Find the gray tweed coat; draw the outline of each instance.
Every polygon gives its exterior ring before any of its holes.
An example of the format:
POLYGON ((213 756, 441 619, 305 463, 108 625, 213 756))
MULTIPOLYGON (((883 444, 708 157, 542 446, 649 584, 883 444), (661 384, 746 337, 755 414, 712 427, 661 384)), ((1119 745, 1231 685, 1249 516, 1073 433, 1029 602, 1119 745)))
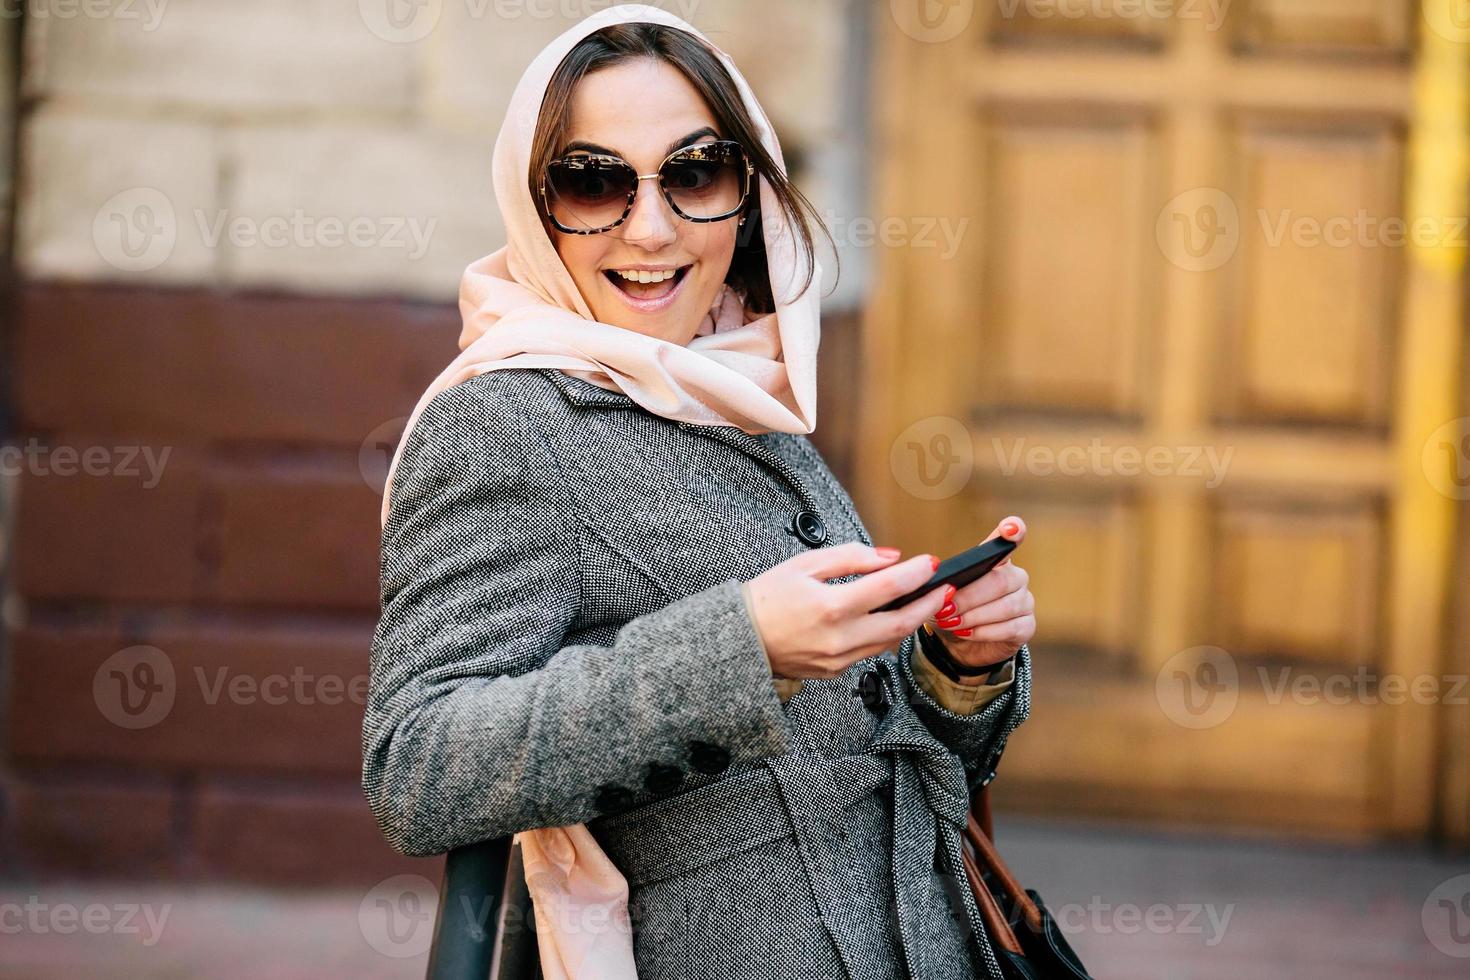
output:
POLYGON ((530 828, 585 823, 627 877, 641 980, 839 977, 866 980, 1000 976, 962 873, 958 851, 969 791, 991 779, 1008 737, 1027 718, 1032 664, 1024 647, 1010 689, 974 715, 953 714, 916 685, 912 671, 915 637, 833 679, 810 680, 783 705, 741 596, 740 583, 807 548, 870 539, 848 496, 805 436, 677 422, 648 412, 627 397, 551 369, 493 371, 436 395, 408 436, 396 475, 381 553, 381 618, 375 633, 363 736, 365 794, 388 841, 404 854, 427 855, 530 828))

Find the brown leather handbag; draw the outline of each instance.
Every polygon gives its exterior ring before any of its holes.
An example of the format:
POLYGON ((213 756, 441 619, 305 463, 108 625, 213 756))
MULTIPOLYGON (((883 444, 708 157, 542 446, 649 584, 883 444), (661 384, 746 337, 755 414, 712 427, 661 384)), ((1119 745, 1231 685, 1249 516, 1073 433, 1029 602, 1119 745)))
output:
POLYGON ((1006 980, 1092 980, 1035 890, 1023 888, 1007 867, 994 846, 988 786, 973 794, 961 851, 968 882, 988 932, 1006 980))

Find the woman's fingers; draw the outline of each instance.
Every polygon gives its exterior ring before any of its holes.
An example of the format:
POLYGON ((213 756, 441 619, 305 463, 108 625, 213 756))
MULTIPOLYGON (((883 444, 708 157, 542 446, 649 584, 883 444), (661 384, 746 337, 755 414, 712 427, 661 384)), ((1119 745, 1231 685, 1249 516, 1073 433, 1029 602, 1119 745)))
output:
POLYGON ((933 577, 938 562, 932 555, 921 554, 866 575, 854 581, 829 587, 837 609, 842 616, 865 615, 872 610, 922 586, 933 577))
POLYGON ((999 565, 990 572, 959 590, 955 599, 956 607, 962 611, 970 611, 1027 588, 1029 581, 1029 575, 1024 568, 1010 564, 999 565))
POLYGON ((1028 589, 1021 587, 975 607, 968 607, 958 604, 960 622, 942 627, 950 630, 986 626, 990 624, 1006 622, 1035 612, 1035 602, 1033 594, 1028 589))
POLYGON ((879 651, 891 647, 922 626, 926 620, 932 619, 945 602, 950 590, 949 586, 939 585, 904 606, 893 610, 862 615, 851 621, 841 636, 845 644, 852 647, 872 647, 879 651))
MULTIPOLYGON (((1023 541, 1026 533, 1026 526, 1024 520, 1018 516, 1012 515, 1003 519, 985 541, 993 540, 998 537, 1004 537, 1019 544, 1023 541)), ((1000 567, 1009 564, 1010 560, 1009 556, 996 565, 1000 567)))
POLYGON ((1035 634, 1036 622, 1034 615, 1029 614, 1009 620, 972 627, 972 633, 964 639, 973 642, 1002 642, 1013 643, 1018 646, 1027 641, 1035 634))
POLYGON ((846 575, 871 572, 893 565, 900 557, 898 549, 883 549, 870 547, 859 542, 849 542, 844 544, 826 548, 815 548, 793 557, 789 561, 814 578, 824 581, 846 575))
MULTIPOLYGON (((925 585, 939 563, 934 555, 921 554, 905 559, 895 549, 871 547, 852 542, 832 547, 813 549, 785 561, 785 578, 768 573, 757 580, 762 589, 762 606, 769 605, 790 623, 782 629, 793 636, 791 655, 782 649, 780 660, 793 659, 793 667, 807 671, 790 676, 836 676, 851 664, 891 648, 933 618, 948 600, 963 612, 962 625, 951 623, 949 629, 975 628, 969 640, 995 639, 1010 640, 1012 633, 1024 632, 1034 621, 1026 571, 1005 561, 960 592, 940 584, 898 609, 881 612, 870 611, 925 585), (831 585, 829 580, 855 575, 854 581, 831 585)), ((987 541, 999 536, 1019 542, 1025 537, 1026 525, 1019 516, 1003 519, 987 541)))

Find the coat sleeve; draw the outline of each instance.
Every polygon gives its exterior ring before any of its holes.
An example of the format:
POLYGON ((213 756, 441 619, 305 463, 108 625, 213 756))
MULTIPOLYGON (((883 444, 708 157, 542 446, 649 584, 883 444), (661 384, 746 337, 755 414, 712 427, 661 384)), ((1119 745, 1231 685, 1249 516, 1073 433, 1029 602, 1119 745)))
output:
POLYGON ((949 678, 935 667, 922 648, 915 651, 912 662, 915 683, 938 702, 941 706, 959 715, 968 715, 980 710, 1010 688, 1014 682, 1014 660, 1007 662, 998 681, 970 686, 962 684, 949 678))
POLYGON ((891 658, 916 713, 935 737, 948 746, 964 762, 972 791, 992 780, 1009 736, 1029 717, 1031 685, 1031 659, 1028 645, 1023 645, 1015 658, 1011 682, 997 684, 1005 687, 993 700, 971 713, 957 712, 940 703, 917 678, 917 659, 923 656, 915 635, 911 634, 901 643, 897 653, 885 653, 884 658, 891 658))
POLYGON ((381 544, 381 615, 372 642, 369 691, 363 726, 363 791, 388 842, 407 855, 427 855, 533 828, 575 824, 679 792, 728 768, 789 752, 792 732, 737 580, 725 581, 623 624, 610 646, 562 644, 580 606, 582 517, 552 450, 508 394, 477 378, 443 391, 427 405, 403 446, 381 544))

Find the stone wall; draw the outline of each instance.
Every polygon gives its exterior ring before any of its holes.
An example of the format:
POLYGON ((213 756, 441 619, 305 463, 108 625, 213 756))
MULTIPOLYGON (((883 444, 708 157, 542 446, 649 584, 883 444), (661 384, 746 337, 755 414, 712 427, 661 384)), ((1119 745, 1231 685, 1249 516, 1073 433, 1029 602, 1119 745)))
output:
MULTIPOLYGON (((26 277, 234 287, 277 287, 309 293, 398 294, 452 302, 463 266, 503 244, 490 181, 490 156, 512 87, 536 51, 587 13, 608 6, 598 0, 267 0, 152 0, 156 3, 91 0, 111 16, 32 17, 25 26, 23 174, 17 258, 26 277)), ((842 0, 662 0, 731 52, 761 97, 791 157, 805 164, 794 174, 822 209, 851 210, 856 149, 851 124, 855 97, 841 68, 853 55, 855 17, 842 0)))

